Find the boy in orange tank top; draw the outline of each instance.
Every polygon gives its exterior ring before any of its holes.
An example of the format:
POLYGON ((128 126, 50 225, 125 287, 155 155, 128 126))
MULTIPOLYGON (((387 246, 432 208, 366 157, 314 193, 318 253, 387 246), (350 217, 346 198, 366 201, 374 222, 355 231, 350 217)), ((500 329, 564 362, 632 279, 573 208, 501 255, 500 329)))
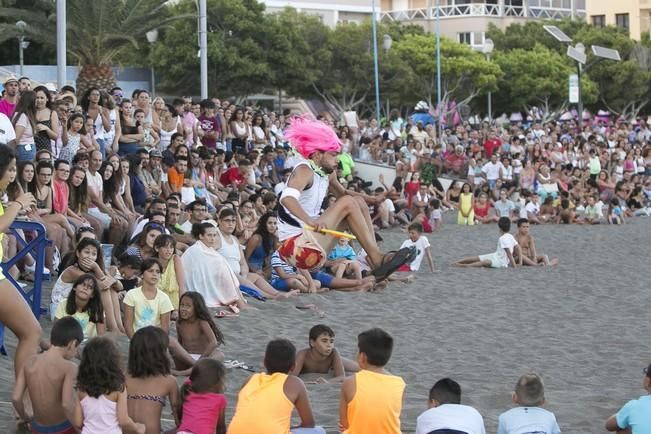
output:
POLYGON ((340 417, 340 430, 345 434, 400 434, 400 416, 405 383, 401 377, 390 375, 384 369, 390 358, 393 347, 393 338, 382 329, 374 328, 361 333, 358 337, 358 350, 357 361, 361 370, 353 376, 346 379, 342 385, 339 413, 340 417))

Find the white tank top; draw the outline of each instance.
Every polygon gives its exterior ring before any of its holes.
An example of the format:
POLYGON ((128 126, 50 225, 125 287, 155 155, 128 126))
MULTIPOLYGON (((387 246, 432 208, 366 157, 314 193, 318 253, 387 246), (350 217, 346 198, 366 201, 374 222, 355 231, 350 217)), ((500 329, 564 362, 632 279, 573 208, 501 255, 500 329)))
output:
MULTIPOLYGON (((329 180, 327 176, 320 176, 312 170, 313 175, 313 179, 310 187, 302 191, 299 197, 298 202, 301 207, 311 219, 316 219, 320 214, 323 202, 327 194, 329 184, 329 180)), ((278 228, 279 240, 282 241, 303 232, 302 226, 305 224, 300 219, 292 214, 285 208, 281 205, 282 209, 280 214, 287 214, 298 223, 300 227, 293 225, 286 221, 279 214, 278 223, 278 228)), ((299 163, 294 168, 294 172, 300 165, 307 165, 309 168, 309 163, 304 161, 299 163)))
POLYGON ((218 233, 220 237, 221 241, 221 247, 217 251, 225 258, 233 272, 238 275, 240 274, 241 268, 240 264, 241 252, 240 244, 236 240, 229 244, 219 229, 218 228, 218 233))

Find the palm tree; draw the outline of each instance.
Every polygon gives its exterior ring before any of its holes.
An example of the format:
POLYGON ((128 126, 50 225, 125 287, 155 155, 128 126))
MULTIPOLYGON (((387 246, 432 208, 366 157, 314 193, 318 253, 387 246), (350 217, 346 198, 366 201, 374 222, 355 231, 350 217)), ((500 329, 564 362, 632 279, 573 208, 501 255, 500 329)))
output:
MULTIPOLYGON (((144 41, 146 32, 163 27, 172 21, 195 17, 190 14, 170 16, 166 0, 67 0, 67 56, 74 58, 81 68, 77 80, 77 90, 80 94, 91 87, 108 90, 116 84, 112 66, 118 56, 129 48, 138 49, 139 41, 144 41)), ((24 32, 26 36, 42 43, 56 45, 56 33, 55 0, 32 0, 33 7, 28 9, 8 8, 0 8, 0 15, 5 23, 0 24, 0 42, 17 35, 14 21, 20 19, 24 20, 28 25, 24 32)))

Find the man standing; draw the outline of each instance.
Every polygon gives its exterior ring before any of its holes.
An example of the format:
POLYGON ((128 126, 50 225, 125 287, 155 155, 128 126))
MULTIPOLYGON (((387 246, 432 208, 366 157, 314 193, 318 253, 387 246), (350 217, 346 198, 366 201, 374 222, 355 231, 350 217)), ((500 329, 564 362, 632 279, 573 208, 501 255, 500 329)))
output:
POLYGON ((19 87, 19 83, 15 76, 11 75, 5 78, 4 83, 5 94, 0 103, 0 112, 6 115, 10 119, 12 118, 18 99, 19 95, 18 91, 19 87))

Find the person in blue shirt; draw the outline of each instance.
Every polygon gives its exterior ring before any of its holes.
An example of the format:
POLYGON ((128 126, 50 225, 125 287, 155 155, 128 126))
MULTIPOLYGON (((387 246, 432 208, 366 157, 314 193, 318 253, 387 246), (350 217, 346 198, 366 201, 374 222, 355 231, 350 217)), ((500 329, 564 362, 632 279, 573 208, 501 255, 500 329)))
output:
POLYGON ((527 433, 546 434, 560 434, 561 432, 555 417, 553 413, 541 407, 545 404, 544 384, 540 375, 533 373, 528 373, 519 378, 512 396, 512 400, 517 406, 501 414, 498 420, 498 434, 523 434, 527 433))
POLYGON ((336 277, 340 278, 345 276, 354 278, 355 279, 362 279, 361 264, 356 259, 356 255, 353 249, 349 244, 348 238, 340 237, 337 243, 329 254, 326 265, 336 277))
POLYGON ((632 400, 627 403, 614 415, 607 420, 605 426, 608 431, 619 431, 630 430, 631 434, 646 434, 651 433, 651 363, 644 371, 645 375, 643 381, 643 385, 648 394, 636 399, 632 400))

